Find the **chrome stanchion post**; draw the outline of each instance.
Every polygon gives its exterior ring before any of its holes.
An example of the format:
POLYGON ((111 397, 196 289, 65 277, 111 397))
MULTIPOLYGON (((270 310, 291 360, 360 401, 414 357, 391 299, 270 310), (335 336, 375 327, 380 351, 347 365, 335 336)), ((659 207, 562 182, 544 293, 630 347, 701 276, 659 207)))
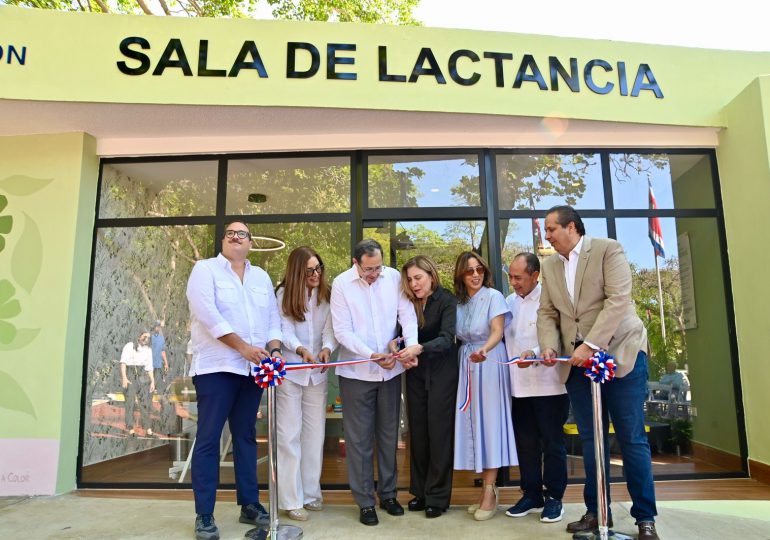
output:
POLYGON ((281 525, 279 522, 277 470, 277 419, 275 399, 276 388, 268 385, 267 389, 268 411, 268 457, 269 479, 269 504, 270 522, 268 527, 258 527, 247 532, 245 536, 252 540, 300 540, 303 536, 303 530, 299 527, 291 525, 281 525))
MULTIPOLYGON (((621 540, 634 540, 632 536, 610 530, 608 525, 609 517, 607 490, 607 476, 610 472, 605 470, 605 462, 604 439, 602 407, 602 382, 591 380, 591 388, 593 423, 594 455, 596 474, 597 502, 597 515, 598 529, 594 532, 573 534, 573 539, 579 539, 606 540, 610 539, 621 540)), ((605 384, 611 384, 610 380, 605 384)))
POLYGON ((598 529, 597 533, 599 540, 606 540, 609 538, 608 515, 608 506, 607 502, 605 460, 603 429, 602 404, 601 388, 600 383, 595 383, 591 382, 591 387, 594 439, 594 457, 596 464, 597 506, 598 529))

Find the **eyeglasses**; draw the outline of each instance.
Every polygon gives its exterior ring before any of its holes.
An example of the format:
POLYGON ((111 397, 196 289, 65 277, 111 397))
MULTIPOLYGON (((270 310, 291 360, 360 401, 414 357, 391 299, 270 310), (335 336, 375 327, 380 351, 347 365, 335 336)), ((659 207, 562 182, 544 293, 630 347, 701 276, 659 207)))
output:
POLYGON ((240 239, 244 239, 252 237, 248 231, 238 230, 239 231, 233 230, 226 230, 224 236, 227 238, 232 238, 237 236, 240 239))
POLYGON ((379 273, 382 271, 383 267, 382 265, 377 266, 373 267, 361 267, 359 263, 359 267, 360 267, 363 274, 368 275, 379 273))
POLYGON ((305 276, 310 277, 317 273, 319 276, 323 273, 324 269, 324 265, 322 264, 318 264, 317 266, 310 268, 305 268, 305 276))
POLYGON ((468 277, 471 277, 476 274, 483 276, 485 274, 485 270, 484 266, 480 265, 473 268, 469 268, 464 271, 464 275, 468 277))

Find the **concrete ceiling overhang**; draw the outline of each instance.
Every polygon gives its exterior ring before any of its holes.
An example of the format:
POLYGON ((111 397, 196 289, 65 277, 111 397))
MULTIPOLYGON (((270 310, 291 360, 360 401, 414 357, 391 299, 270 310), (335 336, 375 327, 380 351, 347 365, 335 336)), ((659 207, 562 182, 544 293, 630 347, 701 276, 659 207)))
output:
POLYGON ((410 148, 514 147, 530 148, 566 147, 575 148, 602 147, 712 148, 717 146, 719 128, 656 125, 576 120, 561 118, 517 117, 497 115, 320 108, 119 104, 0 100, 0 136, 71 132, 85 132, 95 137, 99 156, 165 155, 210 153, 410 148))

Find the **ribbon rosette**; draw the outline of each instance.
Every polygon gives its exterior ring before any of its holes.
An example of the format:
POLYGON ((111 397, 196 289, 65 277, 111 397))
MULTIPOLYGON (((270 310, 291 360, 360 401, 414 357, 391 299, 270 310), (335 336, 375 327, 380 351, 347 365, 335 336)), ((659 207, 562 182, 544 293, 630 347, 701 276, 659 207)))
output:
POLYGON ((593 356, 589 360, 589 364, 585 371, 585 376, 589 377, 594 383, 603 383, 611 381, 615 375, 615 366, 614 357, 608 354, 604 351, 599 350, 595 352, 593 356))
POLYGON ((278 358, 267 358, 262 360, 260 364, 252 366, 252 373, 254 376, 256 384, 265 390, 270 386, 276 387, 281 385, 286 374, 285 365, 282 359, 278 358))

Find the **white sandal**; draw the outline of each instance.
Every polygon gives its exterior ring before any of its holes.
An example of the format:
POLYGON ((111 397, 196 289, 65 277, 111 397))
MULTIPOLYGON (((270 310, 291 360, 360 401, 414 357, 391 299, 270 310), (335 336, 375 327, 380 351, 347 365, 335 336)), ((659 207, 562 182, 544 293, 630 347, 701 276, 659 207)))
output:
POLYGON ((309 518, 308 512, 303 508, 295 509, 285 511, 288 517, 293 520, 300 521, 307 521, 309 518))

